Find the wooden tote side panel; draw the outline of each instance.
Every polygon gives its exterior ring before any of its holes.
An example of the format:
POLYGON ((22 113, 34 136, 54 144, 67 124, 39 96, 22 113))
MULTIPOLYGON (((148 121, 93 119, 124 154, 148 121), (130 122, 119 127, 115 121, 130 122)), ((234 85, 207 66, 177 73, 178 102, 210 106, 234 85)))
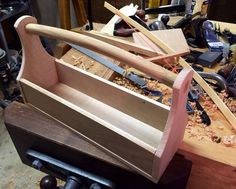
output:
POLYGON ((163 131, 165 127, 169 112, 169 107, 157 102, 144 98, 140 95, 135 94, 135 93, 117 85, 98 77, 84 72, 69 65, 65 65, 59 62, 56 64, 59 80, 63 83, 102 102, 119 110, 120 111, 125 113, 161 131, 163 131))
POLYGON ((70 103, 61 98, 56 96, 45 90, 23 79, 20 84, 23 91, 25 95, 26 101, 42 111, 48 114, 54 118, 65 124, 65 126, 79 134, 87 140, 91 142, 121 160, 129 166, 133 168, 145 176, 149 178, 152 170, 153 159, 154 155, 154 150, 148 150, 136 144, 135 138, 132 138, 132 136, 122 136, 120 133, 112 131, 107 127, 101 121, 93 119, 79 112, 74 105, 70 103))

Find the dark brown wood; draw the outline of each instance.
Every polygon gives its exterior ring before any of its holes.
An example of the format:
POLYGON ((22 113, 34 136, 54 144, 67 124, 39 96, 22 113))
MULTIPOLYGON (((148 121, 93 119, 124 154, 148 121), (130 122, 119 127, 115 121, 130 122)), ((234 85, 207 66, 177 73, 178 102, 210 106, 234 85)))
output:
POLYGON ((87 22, 87 17, 84 5, 84 1, 82 0, 72 0, 73 5, 74 7, 75 13, 77 20, 79 26, 82 26, 86 24, 87 22))
POLYGON ((236 2, 235 0, 210 0, 209 3, 207 15, 209 19, 219 21, 232 23, 236 23, 236 16, 235 12, 236 2))
POLYGON ((206 158, 202 156, 187 152, 188 151, 182 150, 177 151, 185 156, 184 157, 191 160, 193 164, 190 178, 189 179, 188 185, 187 189, 225 189, 223 188, 231 189, 235 189, 236 185, 236 176, 235 167, 206 158))
POLYGON ((70 8, 70 1, 66 0, 58 0, 58 5, 60 20, 61 28, 69 30, 71 29, 71 23, 70 8))
POLYGON ((59 42, 55 47, 54 52, 54 57, 59 59, 60 58, 64 55, 70 50, 70 46, 67 44, 63 42, 59 42))
POLYGON ((14 102, 9 106, 7 108, 4 113, 5 123, 15 146, 21 159, 25 164, 30 165, 30 162, 25 155, 28 149, 33 149, 54 157, 60 160, 70 164, 115 181, 118 185, 117 188, 132 188, 141 189, 146 188, 150 189, 159 188, 159 189, 166 188, 185 188, 191 168, 191 162, 187 160, 181 155, 175 155, 174 157, 158 184, 153 183, 147 179, 135 173, 122 163, 111 157, 96 147, 81 139, 79 135, 74 133, 66 128, 61 124, 31 106, 14 102))

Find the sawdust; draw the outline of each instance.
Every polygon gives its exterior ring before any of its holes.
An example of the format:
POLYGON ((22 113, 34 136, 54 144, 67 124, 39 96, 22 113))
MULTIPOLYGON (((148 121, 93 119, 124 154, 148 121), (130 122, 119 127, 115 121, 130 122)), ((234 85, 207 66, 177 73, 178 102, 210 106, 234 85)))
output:
MULTIPOLYGON (((235 134, 232 130, 223 126, 221 122, 218 121, 219 117, 218 117, 220 113, 215 114, 219 111, 216 105, 212 101, 208 95, 202 91, 202 97, 199 102, 202 106, 210 118, 212 123, 210 126, 203 124, 200 116, 200 112, 196 108, 194 103, 190 102, 191 106, 194 110, 194 113, 188 116, 188 123, 186 127, 186 131, 185 134, 190 138, 195 138, 198 140, 203 140, 221 144, 227 146, 232 146, 234 143, 234 139, 235 138, 231 139, 230 145, 227 145, 226 139, 235 134)), ((144 77, 143 79, 147 82, 147 88, 150 90, 156 90, 161 91, 163 95, 161 99, 161 102, 166 105, 171 106, 172 89, 165 85, 155 80, 152 80, 144 77)), ((156 101, 160 100, 160 96, 154 96, 148 93, 136 86, 129 80, 121 76, 118 76, 114 78, 113 82, 130 90, 143 95, 156 101)), ((87 57, 82 55, 78 56, 71 56, 71 60, 73 60, 73 65, 78 67, 89 72, 91 72, 98 76, 102 74, 94 72, 93 68, 97 64, 93 60, 87 57)), ((218 93, 219 96, 223 101, 229 108, 236 117, 236 98, 228 97, 224 90, 220 93, 218 93)), ((123 65, 124 70, 128 70, 130 68, 126 65, 123 65)))
MULTIPOLYGON (((191 106, 194 110, 194 114, 189 114, 188 121, 185 132, 185 135, 190 138, 195 138, 202 141, 202 140, 220 144, 220 145, 224 145, 228 147, 234 146, 235 142, 234 141, 235 137, 234 137, 234 131, 223 126, 221 124, 218 119, 219 119, 217 112, 219 112, 217 107, 206 93, 203 93, 203 95, 199 102, 207 113, 211 120, 212 124, 208 126, 203 123, 200 116, 200 112, 197 110, 194 102, 189 102, 191 106)), ((161 83, 157 81, 144 78, 147 82, 148 88, 152 90, 158 90, 162 92, 163 96, 162 103, 166 105, 171 106, 169 99, 172 97, 172 89, 161 83)), ((119 85, 129 89, 132 91, 136 92, 154 100, 158 100, 160 98, 158 97, 147 94, 141 89, 136 86, 130 81, 122 76, 118 76, 112 81, 119 85)), ((233 113, 236 117, 236 98, 228 97, 224 90, 219 95, 220 97, 225 103, 233 113)))

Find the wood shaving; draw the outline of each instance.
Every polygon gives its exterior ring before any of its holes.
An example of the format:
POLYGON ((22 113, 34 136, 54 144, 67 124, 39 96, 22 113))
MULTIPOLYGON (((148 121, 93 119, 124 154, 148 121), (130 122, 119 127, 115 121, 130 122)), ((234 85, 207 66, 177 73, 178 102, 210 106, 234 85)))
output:
POLYGON ((231 135, 229 136, 223 136, 222 141, 222 142, 225 146, 230 147, 234 145, 235 139, 235 135, 231 135))
POLYGON ((234 97, 228 97, 226 93, 224 92, 226 91, 222 91, 219 95, 220 97, 223 101, 228 107, 232 113, 236 116, 236 98, 234 97))
POLYGON ((72 64, 75 66, 82 64, 83 62, 82 63, 83 56, 77 57, 73 55, 72 54, 71 59, 72 59, 74 63, 72 64))
MULTIPOLYGON (((196 110, 196 106, 194 102, 188 102, 194 110, 194 113, 188 116, 188 121, 186 129, 187 136, 191 138, 195 138, 200 141, 203 140, 210 141, 216 143, 220 143, 224 145, 232 146, 232 141, 228 138, 222 136, 222 131, 224 131, 224 126, 219 125, 214 128, 210 126, 203 124, 200 115, 200 111, 196 110), (231 141, 231 142, 226 143, 227 141, 231 141)), ((157 90, 162 91, 163 95, 162 103, 166 105, 171 106, 171 104, 169 100, 172 96, 172 89, 161 83, 157 81, 144 78, 147 83, 148 88, 151 90, 157 90)), ((209 116, 212 121, 216 121, 218 118, 215 112, 219 110, 217 107, 206 93, 202 92, 202 97, 200 101, 202 106, 209 116)), ((121 86, 123 86, 133 91, 146 96, 154 100, 160 99, 158 97, 152 96, 144 93, 143 90, 135 86, 132 82, 125 78, 119 76, 114 79, 113 82, 121 86)), ((223 90, 219 95, 233 113, 236 115, 236 102, 235 98, 228 97, 226 93, 223 90)))

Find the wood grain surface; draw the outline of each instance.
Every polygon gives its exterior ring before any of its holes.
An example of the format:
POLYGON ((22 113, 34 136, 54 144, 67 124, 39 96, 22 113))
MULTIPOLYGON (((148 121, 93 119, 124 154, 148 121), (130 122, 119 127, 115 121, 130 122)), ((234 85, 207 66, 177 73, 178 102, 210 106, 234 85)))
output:
MULTIPOLYGON (((21 159, 27 165, 32 166, 26 155, 27 150, 32 149, 53 157, 74 166, 111 180, 116 183, 116 188, 119 189, 129 188, 144 189, 156 189, 185 188, 191 169, 191 162, 180 155, 176 154, 167 168, 159 182, 155 184, 144 177, 138 174, 116 159, 108 155, 100 149, 92 145, 86 141, 80 136, 68 129, 62 124, 53 119, 49 116, 34 108, 31 106, 15 102, 6 108, 4 115, 6 127, 9 132, 14 144, 21 159)), ((43 169, 47 174, 53 174, 44 169, 43 169)), ((54 171, 53 176, 59 176, 54 171)))
POLYGON ((87 140, 104 150, 115 157, 121 160, 144 176, 157 183, 174 155, 183 137, 184 129, 187 123, 186 102, 189 89, 192 78, 192 71, 185 69, 177 76, 173 73, 140 57, 130 53, 122 49, 92 38, 73 32, 42 25, 34 24, 37 20, 29 16, 23 16, 17 20, 15 26, 20 37, 23 47, 23 61, 20 73, 17 79, 19 83, 25 102, 30 104, 63 123, 69 128, 82 136, 87 140), (38 34, 78 44, 122 61, 131 66, 139 69, 143 72, 151 75, 154 79, 158 78, 167 83, 173 85, 172 105, 169 112, 168 106, 126 89, 102 78, 96 76, 67 63, 55 59, 46 53, 40 42, 38 34), (36 56, 42 57, 43 64, 36 62, 36 56), (47 81, 46 77, 53 77, 47 81), (48 62, 50 67, 44 65, 48 62), (44 66, 40 70, 39 66, 44 66), (40 73, 43 69, 45 72, 40 73))
POLYGON ((177 75, 172 72, 141 57, 128 52, 120 48, 111 45, 102 41, 83 35, 74 32, 68 31, 61 29, 42 25, 36 24, 28 23, 26 27, 26 31, 30 33, 56 39, 65 41, 70 42, 74 44, 80 45, 84 47, 105 55, 128 65, 144 72, 154 78, 161 81, 170 86, 172 86, 175 79, 177 75))
MULTIPOLYGON (((182 58, 179 58, 179 64, 185 68, 193 69, 194 73, 193 77, 195 80, 203 89, 209 96, 219 109, 229 122, 230 123, 232 128, 236 129, 236 118, 233 114, 225 104, 219 97, 216 93, 205 81, 186 61, 182 58)), ((105 2, 104 6, 109 10, 115 14, 116 14, 121 17, 124 21, 128 23, 138 30, 144 35, 152 42, 163 50, 164 52, 169 53, 173 53, 174 51, 171 47, 164 42, 161 38, 159 38, 135 21, 123 14, 121 12, 111 5, 109 3, 105 2)))
MULTIPOLYGON (((234 189, 236 185, 235 181, 236 179, 235 169, 236 165, 236 160, 235 156, 236 152, 236 146, 230 147, 226 147, 222 144, 218 144, 211 141, 203 141, 193 137, 186 131, 182 145, 180 147, 178 152, 184 155, 189 159, 193 161, 193 167, 191 175, 188 184, 188 189, 198 189, 200 186, 202 189, 217 188, 215 189, 225 188, 226 185, 230 189, 234 189)), ((216 111, 212 120, 211 128, 220 136, 229 135, 235 134, 231 128, 229 123, 222 114, 219 110, 216 111), (224 129, 219 129, 219 126, 223 126, 224 129)), ((62 58, 68 60, 68 63, 70 63, 70 53, 66 53, 62 58)), ((70 49, 75 55, 79 52, 70 49)), ((110 79, 113 80, 113 78, 110 79)))

